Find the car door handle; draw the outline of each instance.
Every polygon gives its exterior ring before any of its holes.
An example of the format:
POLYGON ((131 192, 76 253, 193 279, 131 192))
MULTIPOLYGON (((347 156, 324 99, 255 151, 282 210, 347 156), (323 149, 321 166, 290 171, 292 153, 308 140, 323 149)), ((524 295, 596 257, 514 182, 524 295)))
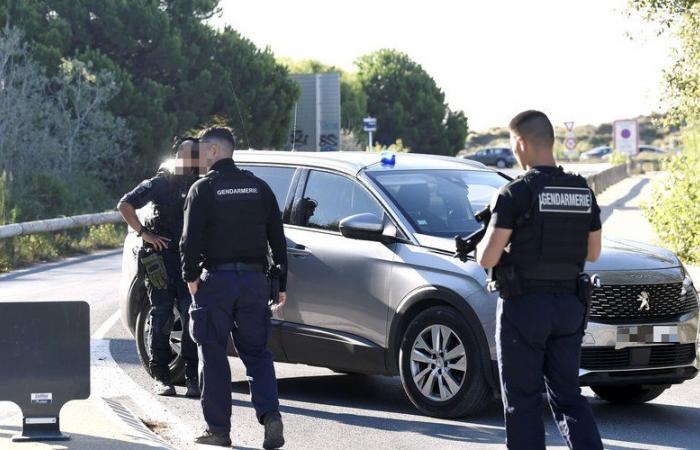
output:
POLYGON ((308 256, 312 254, 313 253, 304 246, 305 245, 298 244, 293 247, 289 247, 287 248, 288 254, 293 256, 296 257, 302 258, 308 256))

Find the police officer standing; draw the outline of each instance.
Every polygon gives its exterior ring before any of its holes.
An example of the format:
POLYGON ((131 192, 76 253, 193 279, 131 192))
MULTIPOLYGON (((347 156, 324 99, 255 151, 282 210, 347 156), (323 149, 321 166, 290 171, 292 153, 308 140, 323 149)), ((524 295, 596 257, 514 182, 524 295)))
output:
MULTIPOLYGON (((265 429, 263 448, 270 449, 281 447, 284 443, 276 380, 271 352, 266 348, 271 326, 270 291, 265 271, 269 244, 275 264, 286 268, 287 253, 280 211, 272 191, 264 181, 237 167, 232 158, 235 142, 230 129, 213 126, 202 133, 199 140, 200 156, 207 160, 208 174, 193 185, 186 199, 184 229, 181 244, 183 277, 195 299, 190 310, 192 337, 197 342, 201 363, 202 410, 208 428, 195 441, 201 444, 230 446, 231 411, 231 374, 226 351, 230 334, 249 377, 252 400, 258 421, 265 429)), ((284 305, 286 272, 283 268, 279 286, 279 306, 284 305)))
POLYGON ((497 314, 497 349, 506 427, 506 440, 509 449, 545 449, 545 434, 542 420, 543 404, 542 394, 545 387, 550 407, 560 432, 571 449, 594 450, 604 448, 589 404, 581 394, 578 376, 586 311, 581 295, 580 277, 586 260, 595 261, 601 252, 601 229, 600 212, 594 195, 582 177, 567 173, 555 164, 553 153, 554 133, 552 124, 544 113, 537 111, 526 111, 515 116, 509 125, 513 152, 526 174, 504 186, 491 202, 492 216, 486 235, 476 250, 480 266, 493 269, 491 278, 500 292, 497 314))
POLYGON ((145 284, 151 307, 149 336, 151 357, 149 363, 150 375, 156 379, 155 393, 164 396, 175 395, 169 367, 172 358, 170 335, 173 325, 173 306, 177 307, 182 319, 183 329, 181 344, 181 353, 185 364, 186 396, 196 398, 200 396, 197 370, 198 362, 196 347, 188 331, 188 311, 191 299, 187 288, 180 275, 180 258, 178 245, 183 225, 183 208, 186 194, 198 176, 184 167, 194 142, 189 140, 177 144, 173 167, 161 168, 155 177, 142 182, 133 190, 123 196, 117 207, 125 220, 143 240, 143 246, 139 256, 146 273, 145 284), (144 227, 135 211, 149 203, 153 203, 154 213, 144 227))

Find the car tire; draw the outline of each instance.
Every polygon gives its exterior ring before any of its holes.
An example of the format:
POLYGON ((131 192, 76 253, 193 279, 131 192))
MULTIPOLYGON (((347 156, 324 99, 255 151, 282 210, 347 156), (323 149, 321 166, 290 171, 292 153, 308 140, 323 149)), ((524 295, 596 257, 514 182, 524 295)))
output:
POLYGON ((638 404, 650 401, 660 396, 669 387, 666 385, 628 385, 626 386, 603 386, 591 387, 597 397, 611 403, 618 404, 638 404))
POLYGON ((447 306, 430 307, 416 316, 407 327, 402 339, 399 355, 400 378, 405 392, 417 409, 430 416, 442 418, 454 418, 477 414, 487 407, 493 398, 491 390, 484 376, 479 347, 474 333, 456 310, 447 306), (435 337, 440 342, 435 346, 435 337))
POLYGON ((502 169, 507 167, 507 162, 503 159, 498 159, 496 162, 496 167, 502 169))
MULTIPOLYGON (((137 316, 135 326, 135 334, 136 346, 139 359, 142 365, 148 374, 152 376, 149 365, 150 355, 150 350, 148 344, 148 331, 150 327, 150 313, 151 307, 148 301, 144 301, 137 316)), ((171 381, 176 384, 182 384, 185 380, 185 366, 184 361, 181 355, 181 347, 180 343, 182 328, 179 312, 174 308, 175 319, 173 323, 173 331, 171 334, 171 346, 173 357, 169 365, 170 367, 171 381)))

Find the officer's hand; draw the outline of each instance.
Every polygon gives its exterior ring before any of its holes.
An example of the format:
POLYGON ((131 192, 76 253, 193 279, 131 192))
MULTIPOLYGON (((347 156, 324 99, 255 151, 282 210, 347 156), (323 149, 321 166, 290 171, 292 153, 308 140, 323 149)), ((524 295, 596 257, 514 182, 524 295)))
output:
POLYGON ((196 293, 198 290, 198 288, 200 280, 198 278, 197 280, 190 282, 187 283, 189 292, 192 296, 196 295, 196 293))
POLYGON ((162 236, 145 231, 142 235, 143 241, 150 243, 155 249, 157 251, 165 250, 167 247, 170 239, 162 236))
POLYGON ((272 306, 271 308, 272 312, 275 312, 281 309, 284 305, 287 299, 287 295, 286 292, 280 292, 279 294, 279 298, 278 303, 272 306))

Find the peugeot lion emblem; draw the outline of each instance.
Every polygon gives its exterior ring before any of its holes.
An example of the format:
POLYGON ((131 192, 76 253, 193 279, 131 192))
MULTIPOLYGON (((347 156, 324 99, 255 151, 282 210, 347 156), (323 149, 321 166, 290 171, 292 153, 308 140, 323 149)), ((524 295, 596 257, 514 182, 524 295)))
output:
POLYGON ((642 291, 639 295, 637 301, 641 302, 640 303, 639 311, 646 310, 644 311, 649 311, 650 309, 650 304, 649 302, 650 300, 648 292, 644 291, 642 291))

